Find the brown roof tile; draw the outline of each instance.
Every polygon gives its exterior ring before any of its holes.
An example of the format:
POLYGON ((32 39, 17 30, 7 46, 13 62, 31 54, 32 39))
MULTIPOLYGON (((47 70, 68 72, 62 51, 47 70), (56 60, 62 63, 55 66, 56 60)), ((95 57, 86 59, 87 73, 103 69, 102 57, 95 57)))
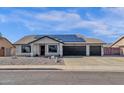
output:
POLYGON ((101 40, 93 38, 85 38, 86 43, 106 43, 101 40))
POLYGON ((3 37, 0 37, 0 46, 2 46, 8 48, 13 48, 14 47, 12 43, 7 39, 3 37))
POLYGON ((27 44, 35 40, 37 40, 34 35, 29 35, 31 36, 26 36, 19 40, 14 43, 15 44, 27 44))

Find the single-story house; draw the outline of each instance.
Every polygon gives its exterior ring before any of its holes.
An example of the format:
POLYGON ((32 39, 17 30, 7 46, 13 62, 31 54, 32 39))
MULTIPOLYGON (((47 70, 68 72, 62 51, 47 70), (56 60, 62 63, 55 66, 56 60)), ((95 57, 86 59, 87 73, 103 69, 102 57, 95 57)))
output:
POLYGON ((77 34, 73 35, 32 35, 26 36, 14 43, 14 44, 16 48, 16 55, 19 56, 100 56, 104 55, 103 45, 105 44, 104 42, 98 39, 92 38, 87 38, 81 35, 77 34))
POLYGON ((120 52, 120 48, 118 47, 111 47, 112 44, 111 43, 109 44, 104 45, 104 54, 105 56, 110 55, 108 56, 117 55, 115 56, 120 55, 121 55, 120 52))
POLYGON ((15 48, 11 42, 7 39, 4 37, 0 37, 0 57, 10 56, 14 55, 14 52, 15 48))
POLYGON ((120 55, 124 55, 124 36, 123 36, 120 38, 111 45, 112 48, 120 48, 120 55))

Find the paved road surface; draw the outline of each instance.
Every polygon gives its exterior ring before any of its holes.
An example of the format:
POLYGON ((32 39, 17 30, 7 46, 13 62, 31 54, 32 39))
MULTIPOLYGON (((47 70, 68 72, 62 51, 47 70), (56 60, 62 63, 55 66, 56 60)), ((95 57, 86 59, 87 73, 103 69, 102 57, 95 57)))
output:
POLYGON ((46 71, 40 70, 16 70, 18 71, 12 70, 0 70, 0 84, 9 85, 57 85, 55 84, 60 85, 83 85, 99 85, 103 84, 106 85, 110 84, 114 85, 119 84, 124 84, 124 72, 91 72, 71 71, 50 71, 44 70, 46 71))

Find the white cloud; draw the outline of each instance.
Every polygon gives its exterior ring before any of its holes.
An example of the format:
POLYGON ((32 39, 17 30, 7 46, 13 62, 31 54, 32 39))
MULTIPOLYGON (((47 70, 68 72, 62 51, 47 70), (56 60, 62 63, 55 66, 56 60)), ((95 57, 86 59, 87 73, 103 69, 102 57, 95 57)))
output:
MULTIPOLYGON (((36 14, 36 19, 37 19, 45 23, 46 21, 50 23, 46 24, 46 25, 50 25, 47 27, 51 27, 51 29, 56 30, 67 30, 67 31, 69 30, 81 28, 89 28, 93 30, 95 29, 100 30, 105 30, 106 28, 105 24, 102 23, 97 21, 97 22, 94 20, 85 20, 82 18, 80 17, 82 16, 77 13, 71 12, 73 13, 61 11, 50 11, 45 13, 36 14)), ((42 28, 42 24, 41 22, 41 26, 42 28)), ((36 25, 38 24, 33 24, 36 25)), ((35 25, 34 27, 36 27, 35 25)))
POLYGON ((102 18, 93 17, 95 16, 89 13, 87 15, 88 19, 89 17, 90 22, 92 21, 96 22, 98 27, 93 29, 93 32, 97 35, 99 35, 108 37, 112 38, 110 37, 118 37, 122 35, 123 33, 124 35, 124 29, 123 31, 124 27, 124 8, 102 8, 101 11, 103 14, 104 15, 100 17, 102 18))
POLYGON ((5 17, 5 21, 8 22, 8 21, 10 22, 14 22, 23 24, 24 26, 28 28, 32 31, 40 30, 43 31, 50 31, 48 30, 55 31, 70 31, 74 29, 78 29, 83 28, 92 29, 90 30, 94 33, 96 33, 100 34, 105 35, 109 33, 105 30, 107 30, 107 26, 103 23, 95 19, 96 20, 90 19, 92 20, 86 20, 81 17, 82 16, 75 12, 56 11, 50 11, 39 13, 32 13, 27 11, 22 11, 18 10, 14 11, 11 14, 2 16, 5 17))
POLYGON ((41 12, 34 13, 30 11, 14 10, 9 14, 8 15, 2 14, 0 14, 0 21, 3 22, 14 22, 23 24, 26 27, 32 31, 40 30, 43 31, 70 31, 76 29, 80 29, 85 28, 90 29, 91 33, 93 33, 96 35, 98 35, 110 37, 116 37, 120 35, 124 34, 124 30, 123 32, 124 26, 124 8, 103 8, 100 10, 98 10, 103 12, 103 16, 101 18, 97 18, 92 15, 91 13, 87 13, 88 20, 84 19, 83 19, 82 15, 78 14, 76 11, 72 12, 68 10, 69 11, 58 11, 56 10, 41 12))
POLYGON ((76 22, 74 21, 80 21, 81 20, 80 15, 79 15, 75 13, 69 13, 62 11, 51 11, 44 13, 40 13, 36 15, 36 18, 40 20, 51 21, 64 22, 68 22, 69 21, 74 22, 72 21, 76 22))

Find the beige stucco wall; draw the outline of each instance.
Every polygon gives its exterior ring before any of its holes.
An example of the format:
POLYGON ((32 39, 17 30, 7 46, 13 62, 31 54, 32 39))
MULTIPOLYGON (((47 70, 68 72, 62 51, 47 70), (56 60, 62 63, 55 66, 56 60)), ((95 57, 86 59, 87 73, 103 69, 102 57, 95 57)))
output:
POLYGON ((5 56, 11 56, 11 48, 5 48, 5 56))

